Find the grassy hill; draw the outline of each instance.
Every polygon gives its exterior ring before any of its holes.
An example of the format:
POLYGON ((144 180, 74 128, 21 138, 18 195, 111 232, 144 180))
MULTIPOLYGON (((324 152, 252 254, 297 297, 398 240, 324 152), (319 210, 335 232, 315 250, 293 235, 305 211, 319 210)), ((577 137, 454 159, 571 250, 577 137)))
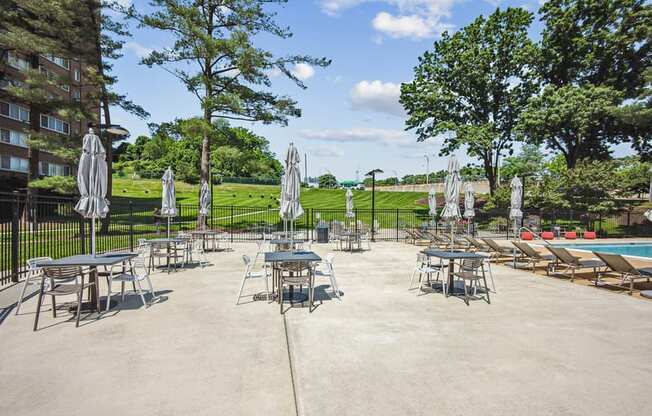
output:
MULTIPOLYGON (((257 207, 276 207, 280 191, 279 186, 234 184, 214 185, 213 201, 215 205, 257 207)), ((147 201, 160 200, 161 192, 161 180, 114 178, 113 187, 113 196, 122 199, 136 201, 140 200, 147 201)), ((301 197, 302 204, 305 208, 338 209, 345 209, 345 190, 309 189, 304 188, 301 197)), ((405 209, 424 208, 428 194, 419 192, 388 192, 376 191, 376 207, 380 209, 385 208, 401 208, 405 209)), ((198 200, 198 185, 192 185, 181 182, 175 182, 178 203, 196 204, 198 200)), ((355 208, 371 208, 371 191, 353 191, 355 208)))

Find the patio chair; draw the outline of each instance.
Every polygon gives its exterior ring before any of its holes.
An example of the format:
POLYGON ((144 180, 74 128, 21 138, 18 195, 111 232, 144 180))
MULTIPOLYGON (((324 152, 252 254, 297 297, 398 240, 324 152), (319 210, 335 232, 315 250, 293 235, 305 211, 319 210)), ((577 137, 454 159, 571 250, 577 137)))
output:
MULTIPOLYGON (((78 328, 81 312, 82 298, 84 289, 91 288, 96 290, 95 283, 85 282, 86 273, 78 266, 58 266, 56 267, 43 267, 42 272, 37 307, 33 329, 35 332, 38 328, 38 323, 44 296, 51 296, 52 300, 52 309, 53 317, 56 318, 56 302, 55 300, 57 296, 64 296, 77 295, 77 303, 76 326, 78 328), (46 287, 46 280, 50 282, 46 287)), ((97 302, 97 309, 100 309, 98 295, 97 302)))
MULTIPOLYGON (((340 291, 336 279, 334 270, 333 265, 334 253, 328 253, 324 261, 320 263, 315 267, 314 271, 315 279, 320 277, 324 277, 329 279, 331 289, 338 299, 341 300, 340 291)), ((313 289, 314 291, 314 284, 313 289)), ((313 298, 314 300, 314 293, 313 298)))
POLYGON ((280 313, 284 314, 283 305, 283 292, 285 286, 299 286, 299 291, 301 291, 303 286, 306 286, 308 290, 308 296, 309 310, 310 314, 314 305, 314 267, 308 262, 290 262, 280 264, 280 274, 278 284, 278 298, 280 305, 280 313))
POLYGON ((474 249, 475 249, 475 251, 487 252, 487 253, 491 251, 491 249, 487 244, 482 242, 475 238, 474 237, 466 236, 467 241, 470 243, 470 247, 474 249))
POLYGON ((366 245, 367 249, 367 250, 371 250, 371 244, 370 231, 367 230, 360 234, 359 245, 361 250, 363 245, 366 245))
POLYGON ((108 288, 107 292, 106 311, 110 309, 111 296, 113 295, 112 288, 113 283, 121 283, 121 301, 124 301, 125 295, 125 284, 131 281, 136 293, 141 299, 144 307, 147 309, 148 305, 145 299, 142 285, 143 281, 147 283, 152 300, 156 297, 155 292, 149 274, 149 270, 147 266, 147 262, 148 254, 144 251, 140 251, 138 255, 130 261, 129 268, 129 272, 123 269, 123 271, 116 273, 112 270, 110 274, 107 278, 107 282, 108 288))
POLYGON ((534 272, 537 264, 541 262, 546 261, 550 262, 555 260, 555 256, 551 254, 542 254, 527 243, 523 242, 519 242, 513 241, 514 246, 522 253, 521 260, 525 260, 527 264, 531 264, 532 270, 534 272))
POLYGON ((254 265, 249 256, 243 254, 242 258, 245 266, 245 270, 239 291, 236 300, 236 305, 238 305, 242 295, 245 285, 248 280, 257 279, 263 279, 265 283, 265 289, 268 296, 270 295, 268 279, 270 275, 266 266, 260 271, 253 271, 252 269, 254 265))
POLYGON ((576 269, 593 269, 594 278, 597 279, 598 269, 606 266, 603 261, 595 259, 584 259, 573 255, 565 248, 550 246, 545 247, 556 257, 556 261, 549 264, 547 268, 547 275, 551 272, 556 273, 555 269, 558 264, 566 267, 564 271, 560 274, 566 274, 569 270, 571 271, 570 282, 574 281, 576 269))
POLYGON ((480 258, 476 258, 472 259, 464 259, 459 270, 459 271, 453 273, 453 277, 458 277, 463 282, 465 297, 465 302, 468 306, 470 297, 466 282, 470 281, 470 286, 473 290, 473 296, 477 298, 477 291, 479 287, 483 289, 485 295, 484 298, 487 303, 491 303, 484 267, 484 260, 480 258), (482 282, 482 286, 478 286, 481 284, 482 282))
POLYGON ((414 229, 405 228, 404 231, 406 234, 406 240, 410 241, 411 239, 411 244, 416 244, 417 240, 419 240, 419 236, 414 229))
MULTIPOLYGON (((27 274, 22 284, 21 290, 17 299, 16 313, 14 314, 18 315, 21 306, 28 286, 31 285, 38 285, 40 282, 42 274, 42 269, 37 265, 40 263, 46 261, 50 261, 53 259, 50 257, 40 257, 36 258, 28 259, 26 263, 28 267, 27 274)), ((48 283, 46 280, 46 286, 48 283)))
MULTIPOLYGON (((422 290, 422 283, 423 277, 425 274, 427 282, 431 283, 431 278, 433 274, 436 274, 436 281, 439 281, 440 273, 442 273, 444 266, 442 262, 438 265, 431 265, 428 257, 423 253, 418 253, 416 263, 411 275, 410 282, 408 290, 413 290, 414 288, 413 284, 416 274, 419 274, 418 280, 419 286, 419 290, 418 295, 422 290)), ((446 293, 447 287, 446 279, 442 279, 442 284, 443 292, 446 293)))
MULTIPOLYGON (((623 255, 594 252, 594 254, 599 258, 615 273, 620 274, 620 285, 616 286, 624 287, 625 282, 629 282, 628 289, 631 296, 633 293, 633 287, 636 280, 644 279, 649 283, 652 276, 652 267, 642 268, 637 268, 630 263, 623 255)), ((597 285, 600 279, 596 279, 595 284, 597 285)), ((605 282, 601 282, 600 283, 605 284, 605 282)))
POLYGON ((208 260, 204 248, 204 239, 193 239, 190 243, 190 256, 189 254, 190 261, 194 261, 194 257, 196 257, 199 264, 201 268, 204 268, 207 263, 208 265, 208 260))
POLYGON ((513 258, 514 256, 514 251, 512 248, 498 244, 495 240, 488 238, 482 238, 483 241, 489 246, 490 250, 489 252, 491 260, 497 261, 506 257, 513 258))

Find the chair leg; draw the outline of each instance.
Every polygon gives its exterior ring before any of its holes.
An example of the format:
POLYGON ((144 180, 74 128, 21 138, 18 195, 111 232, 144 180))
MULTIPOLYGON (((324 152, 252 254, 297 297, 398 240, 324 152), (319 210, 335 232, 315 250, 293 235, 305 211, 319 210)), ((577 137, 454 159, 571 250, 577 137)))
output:
POLYGON ((238 293, 236 301, 236 305, 238 305, 242 294, 243 288, 244 288, 247 277, 247 275, 246 273, 243 277, 243 279, 238 293))
POLYGON ((26 289, 29 282, 29 275, 24 281, 22 287, 19 297, 18 296, 16 311, 15 315, 18 315, 20 308, 22 304, 22 301, 25 295, 26 289))
POLYGON ((81 312, 81 308, 83 293, 83 287, 78 294, 77 299, 78 303, 77 307, 76 326, 77 327, 79 327, 79 324, 81 312))
POLYGON ((56 312, 56 303, 55 296, 51 296, 52 310, 53 317, 55 318, 57 317, 56 312))
POLYGON ((105 311, 107 311, 108 312, 110 308, 111 298, 111 294, 112 294, 111 290, 112 283, 112 279, 108 278, 107 279, 108 288, 107 297, 105 311))
POLYGON ((340 302, 341 300, 341 299, 339 287, 336 281, 336 279, 334 274, 331 270, 330 281, 331 279, 331 286, 332 288, 335 292, 335 294, 340 302))
POLYGON ((141 298, 143 305, 143 307, 147 308, 147 304, 145 300, 143 292, 142 287, 140 280, 136 280, 134 283, 134 285, 135 287, 137 282, 138 287, 137 292, 141 298))
POLYGON ((412 290, 413 288, 413 284, 414 278, 416 274, 417 269, 415 268, 412 273, 411 275, 410 282, 408 290, 412 290))
POLYGON ((152 299, 152 302, 156 296, 155 293, 151 280, 148 274, 146 277, 150 291, 152 299))
POLYGON ((487 283, 485 271, 483 265, 482 270, 482 277, 484 285, 485 293, 488 305, 490 302, 491 304, 489 290, 487 283))
POLYGON ((44 285, 44 281, 42 278, 38 299, 37 309, 36 311, 34 324, 33 329, 33 331, 36 331, 38 326, 38 322, 40 314, 41 307, 43 299, 44 285))

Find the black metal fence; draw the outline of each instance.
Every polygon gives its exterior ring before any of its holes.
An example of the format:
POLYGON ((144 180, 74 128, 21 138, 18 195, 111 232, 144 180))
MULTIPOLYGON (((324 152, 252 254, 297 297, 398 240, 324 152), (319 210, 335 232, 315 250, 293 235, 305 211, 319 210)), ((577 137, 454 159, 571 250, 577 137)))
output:
MULTIPOLYGON (((74 211, 75 199, 40 196, 30 201, 25 194, 0 194, 0 286, 17 281, 25 269, 25 261, 30 258, 46 256, 56 258, 90 252, 90 221, 82 218, 74 211)), ((369 209, 354 209, 354 218, 347 218, 345 209, 326 209, 308 208, 296 224, 296 229, 308 233, 309 238, 315 238, 314 230, 319 223, 337 221, 354 226, 363 224, 369 227, 374 222, 375 240, 402 241, 407 235, 406 230, 435 224, 426 209, 378 209, 373 212, 369 209)), ((537 230, 552 230, 561 233, 567 230, 592 230, 604 237, 639 236, 652 236, 652 226, 641 214, 628 211, 609 216, 568 211, 525 210, 523 225, 537 230)), ((135 248, 139 239, 166 235, 166 219, 155 216, 155 210, 160 206, 157 201, 139 201, 135 202, 116 202, 112 204, 110 218, 99 226, 95 245, 98 252, 135 248)), ((283 224, 277 209, 267 207, 213 206, 208 222, 209 228, 222 230, 230 241, 238 241, 260 239, 263 233, 283 229, 283 224)), ((474 233, 508 237, 511 227, 505 210, 489 212, 478 211, 471 228, 474 233)), ((195 229, 199 207, 195 204, 178 204, 178 217, 171 221, 171 232, 195 229)), ((467 230, 467 224, 460 223, 460 231, 467 230)))

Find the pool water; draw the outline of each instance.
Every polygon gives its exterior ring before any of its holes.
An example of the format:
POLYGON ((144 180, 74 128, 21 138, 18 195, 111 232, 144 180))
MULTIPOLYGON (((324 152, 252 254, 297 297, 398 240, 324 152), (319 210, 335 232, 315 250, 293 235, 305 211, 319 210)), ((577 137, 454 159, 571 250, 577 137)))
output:
POLYGON ((556 246, 573 249, 584 250, 595 252, 601 252, 613 254, 618 254, 622 255, 652 258, 652 243, 619 243, 615 244, 554 244, 556 246))

